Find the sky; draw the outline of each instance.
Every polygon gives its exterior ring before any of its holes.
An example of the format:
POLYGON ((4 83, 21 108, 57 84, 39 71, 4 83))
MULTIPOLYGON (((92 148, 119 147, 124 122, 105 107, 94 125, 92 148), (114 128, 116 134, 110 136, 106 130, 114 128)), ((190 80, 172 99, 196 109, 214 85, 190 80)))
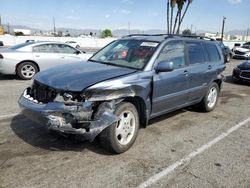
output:
MULTIPOLYGON (((46 30, 53 28, 53 16, 55 17, 56 27, 83 29, 128 29, 129 24, 131 29, 136 29, 144 30, 153 29, 166 29, 166 8, 167 0, 0 0, 0 14, 2 18, 2 23, 4 24, 8 23, 12 25, 23 25, 46 30)), ((240 29, 245 30, 250 27, 250 0, 193 0, 188 12, 183 22, 182 29, 191 28, 191 24, 193 30, 203 30, 215 32, 221 32, 221 28, 223 16, 226 17, 225 31, 240 29)))

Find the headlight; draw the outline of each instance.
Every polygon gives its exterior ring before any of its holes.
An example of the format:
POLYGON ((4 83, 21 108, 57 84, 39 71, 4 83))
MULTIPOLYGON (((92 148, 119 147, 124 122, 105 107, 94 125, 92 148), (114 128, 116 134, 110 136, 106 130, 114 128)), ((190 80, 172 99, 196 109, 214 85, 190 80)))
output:
POLYGON ((61 94, 57 94, 57 95, 54 100, 56 102, 61 102, 67 105, 74 105, 78 103, 78 100, 75 98, 74 97, 72 94, 68 93, 65 93, 61 94))
POLYGON ((56 98, 53 100, 56 102, 66 102, 61 94, 57 94, 56 98))

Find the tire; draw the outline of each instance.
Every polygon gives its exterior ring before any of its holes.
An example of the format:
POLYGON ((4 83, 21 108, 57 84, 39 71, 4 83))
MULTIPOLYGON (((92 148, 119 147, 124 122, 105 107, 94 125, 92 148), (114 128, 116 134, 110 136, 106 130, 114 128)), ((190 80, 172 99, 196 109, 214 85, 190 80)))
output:
POLYGON ((22 63, 18 65, 17 70, 17 74, 19 77, 20 78, 24 80, 28 80, 32 78, 38 71, 38 68, 34 63, 30 62, 22 62, 22 63))
POLYGON ((202 111, 206 112, 210 112, 210 111, 214 110, 215 107, 218 101, 219 91, 219 87, 217 83, 213 82, 210 86, 206 94, 200 104, 200 106, 202 110, 202 111))
POLYGON ((134 105, 128 102, 121 102, 117 107, 114 113, 119 117, 121 118, 119 122, 115 123, 108 127, 100 133, 99 137, 101 145, 107 150, 116 153, 120 154, 126 151, 132 146, 136 139, 138 133, 139 127, 139 118, 137 110, 134 105))
POLYGON ((229 54, 227 54, 226 61, 226 63, 230 62, 231 58, 231 55, 229 54))

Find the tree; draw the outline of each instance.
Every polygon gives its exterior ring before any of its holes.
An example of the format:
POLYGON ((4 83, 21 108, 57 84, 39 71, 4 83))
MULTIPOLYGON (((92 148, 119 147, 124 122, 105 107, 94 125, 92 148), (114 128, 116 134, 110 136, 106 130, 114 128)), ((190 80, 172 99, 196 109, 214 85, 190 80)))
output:
POLYGON ((193 0, 188 0, 185 10, 179 22, 177 31, 181 30, 180 29, 180 26, 184 18, 189 7, 193 0))
POLYGON ((169 21, 170 23, 169 18, 169 12, 170 0, 168 0, 167 3, 167 32, 169 35, 170 31, 170 24, 169 21))
POLYGON ((170 25, 170 33, 173 33, 172 29, 173 17, 174 9, 176 5, 176 0, 171 0, 171 6, 170 4, 171 8, 171 12, 170 25))
POLYGON ((104 29, 106 30, 102 31, 102 35, 101 33, 102 38, 111 37, 113 36, 111 30, 109 29, 104 29))
POLYGON ((186 29, 181 33, 184 35, 188 36, 192 35, 191 30, 190 29, 186 29))
MULTIPOLYGON (((176 14, 174 26, 173 33, 175 33, 175 31, 177 24, 177 23, 179 19, 179 24, 181 19, 181 14, 183 6, 186 1, 187 0, 178 0, 176 1, 177 5, 177 13, 176 14)), ((180 34, 179 33, 178 27, 179 28, 178 26, 176 33, 176 34, 180 34)))
POLYGON ((193 1, 194 0, 172 0, 167 2, 171 4, 168 4, 167 9, 167 21, 168 33, 172 34, 177 33, 175 34, 179 34, 181 23, 182 23, 185 16, 190 5, 193 1), (174 9, 176 6, 177 4, 177 11, 176 9, 175 20, 174 17, 174 9), (171 16, 169 20, 169 17, 169 5, 171 8, 171 16), (182 10, 185 4, 186 3, 185 9, 183 14, 182 11, 182 10), (173 23, 173 18, 174 20, 174 26, 173 23))
POLYGON ((22 32, 15 32, 15 36, 24 36, 24 33, 22 32))

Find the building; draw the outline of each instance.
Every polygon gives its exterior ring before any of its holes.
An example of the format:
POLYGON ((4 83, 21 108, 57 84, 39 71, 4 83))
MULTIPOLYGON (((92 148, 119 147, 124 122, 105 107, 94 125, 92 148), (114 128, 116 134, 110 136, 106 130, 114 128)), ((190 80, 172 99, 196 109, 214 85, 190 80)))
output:
POLYGON ((4 30, 3 26, 0 25, 0 35, 4 35, 4 30))
POLYGON ((29 29, 13 29, 14 33, 21 32, 25 35, 29 35, 27 36, 31 35, 31 30, 29 29))

